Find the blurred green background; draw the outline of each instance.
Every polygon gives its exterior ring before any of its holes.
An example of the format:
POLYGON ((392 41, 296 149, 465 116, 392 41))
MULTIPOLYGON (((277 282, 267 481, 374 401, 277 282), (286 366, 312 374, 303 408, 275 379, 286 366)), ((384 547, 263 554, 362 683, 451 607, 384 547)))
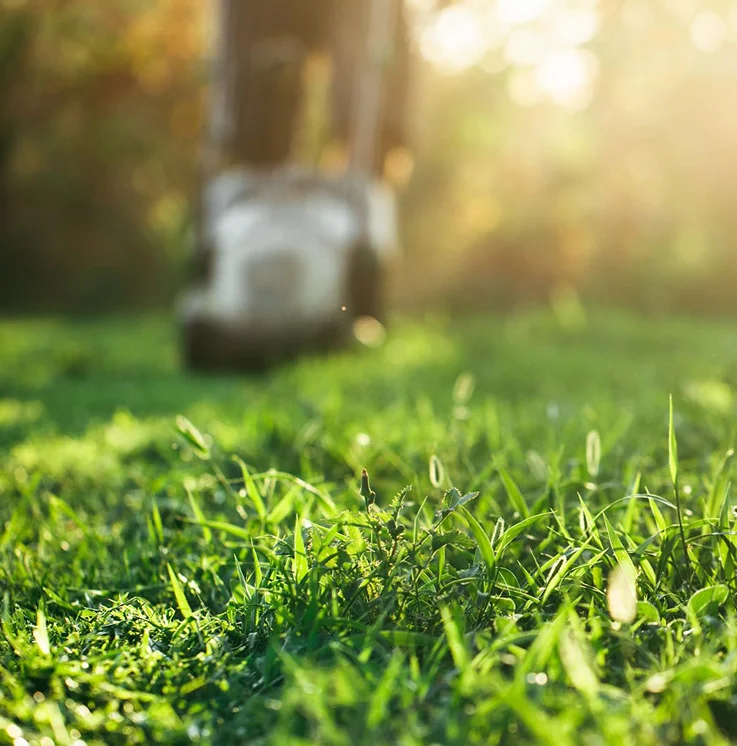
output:
MULTIPOLYGON (((571 310, 580 300, 656 313, 733 314, 737 309, 733 288, 737 274, 735 180, 737 172, 737 5, 722 0, 464 0, 442 7, 429 0, 411 1, 416 64, 413 104, 415 170, 402 198, 406 257, 396 282, 396 297, 405 307, 490 308, 500 310, 552 302, 571 310)), ((191 236, 207 78, 206 52, 211 4, 195 0, 0 0, 0 310, 7 312, 99 312, 170 304, 179 286, 191 236)))

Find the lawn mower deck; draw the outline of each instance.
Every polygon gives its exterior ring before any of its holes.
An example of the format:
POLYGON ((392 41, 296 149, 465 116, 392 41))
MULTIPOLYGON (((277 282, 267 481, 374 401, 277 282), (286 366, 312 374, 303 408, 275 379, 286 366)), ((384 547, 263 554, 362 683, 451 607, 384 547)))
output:
POLYGON ((396 219, 393 196, 386 187, 350 175, 332 179, 309 171, 291 169, 262 173, 240 169, 219 175, 206 188, 202 240, 198 249, 194 282, 179 303, 186 365, 195 369, 258 368, 309 350, 321 351, 349 340, 354 322, 364 316, 383 317, 382 278, 385 264, 396 250, 396 219))

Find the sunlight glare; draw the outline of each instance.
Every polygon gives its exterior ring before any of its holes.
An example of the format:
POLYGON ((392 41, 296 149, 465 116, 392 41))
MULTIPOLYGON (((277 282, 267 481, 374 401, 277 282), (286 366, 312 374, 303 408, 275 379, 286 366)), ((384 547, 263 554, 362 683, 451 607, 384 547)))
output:
POLYGON ((596 8, 590 7, 589 8, 573 9, 555 15, 551 25, 551 33, 556 43, 565 46, 581 46, 591 41, 597 33, 599 28, 599 16, 596 8))
POLYGON ((434 7, 434 0, 408 0, 408 4, 413 12, 417 12, 424 13, 428 13, 432 11, 434 7))
POLYGON ((549 38, 538 29, 530 28, 521 28, 512 32, 504 49, 504 55, 507 62, 514 65, 527 66, 539 64, 548 54, 550 50, 549 38))
MULTIPOLYGON (((530 68, 512 70, 508 82, 508 91, 511 99, 521 106, 532 106, 547 99, 560 106, 574 110, 584 109, 591 99, 598 66, 596 57, 582 47, 590 42, 599 31, 600 19, 597 0, 582 0, 557 7, 548 0, 498 0, 493 5, 476 0, 465 0, 429 16, 419 29, 419 47, 424 58, 445 74, 460 74, 480 63, 486 71, 500 72, 507 64, 514 68, 530 68), (491 52, 497 49, 501 52, 492 58, 491 52)), ((425 0, 412 0, 414 7, 424 7, 425 0)))
POLYGON ((508 93, 511 100, 519 106, 528 107, 535 106, 543 101, 543 93, 538 82, 535 69, 523 69, 514 71, 509 77, 508 82, 508 93))
POLYGON ((665 4, 669 11, 675 14, 680 21, 688 22, 698 10, 699 0, 666 0, 665 4))
POLYGON ((698 50, 708 54, 718 53, 727 37, 727 27, 725 22, 721 16, 712 11, 704 11, 696 16, 691 25, 691 36, 693 44, 698 50))
POLYGON ((598 71, 598 63, 594 55, 584 50, 564 49, 556 52, 549 56, 537 69, 537 82, 541 89, 554 101, 560 105, 572 109, 584 109, 591 100, 593 83, 598 71))
POLYGON ((461 73, 481 62, 489 47, 489 40, 484 28, 473 9, 460 5, 447 8, 440 12, 434 22, 424 29, 420 38, 421 55, 446 73, 461 73))
POLYGON ((497 5, 497 11, 499 19, 503 23, 510 26, 519 25, 531 22, 540 17, 550 4, 550 0, 498 0, 497 5))

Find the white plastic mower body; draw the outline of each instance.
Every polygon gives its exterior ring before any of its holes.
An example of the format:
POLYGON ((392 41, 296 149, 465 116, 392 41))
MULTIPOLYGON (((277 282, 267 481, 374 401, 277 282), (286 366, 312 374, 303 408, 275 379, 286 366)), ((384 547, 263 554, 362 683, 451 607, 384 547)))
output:
POLYGON ((390 188, 350 176, 334 179, 299 170, 284 170, 262 175, 244 169, 221 174, 208 185, 205 191, 201 267, 196 284, 181 298, 179 311, 185 334, 185 355, 192 368, 256 365, 301 351, 342 342, 360 316, 381 316, 382 268, 397 250, 397 222, 394 198, 390 188))

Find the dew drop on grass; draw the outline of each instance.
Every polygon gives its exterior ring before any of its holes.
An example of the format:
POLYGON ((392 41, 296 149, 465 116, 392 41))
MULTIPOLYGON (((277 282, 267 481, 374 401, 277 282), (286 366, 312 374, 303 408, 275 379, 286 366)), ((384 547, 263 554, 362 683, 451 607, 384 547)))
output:
POLYGON ((541 686, 545 686, 548 682, 548 676, 544 672, 540 672, 536 673, 533 672, 528 674, 526 678, 528 684, 533 685, 541 686))

